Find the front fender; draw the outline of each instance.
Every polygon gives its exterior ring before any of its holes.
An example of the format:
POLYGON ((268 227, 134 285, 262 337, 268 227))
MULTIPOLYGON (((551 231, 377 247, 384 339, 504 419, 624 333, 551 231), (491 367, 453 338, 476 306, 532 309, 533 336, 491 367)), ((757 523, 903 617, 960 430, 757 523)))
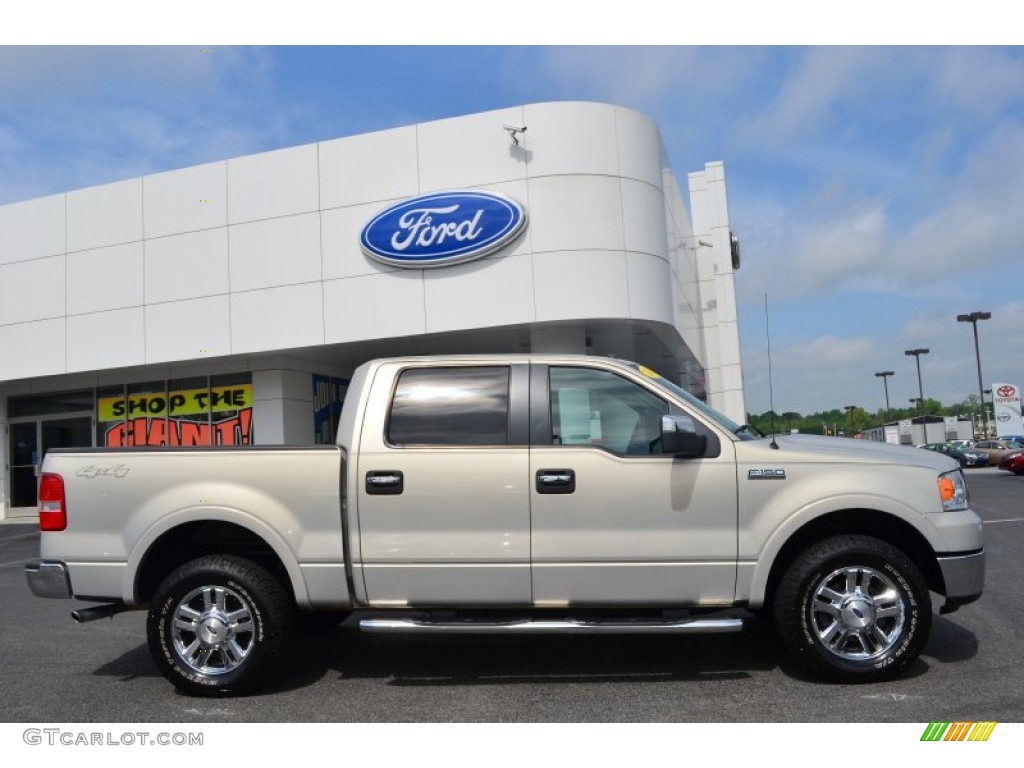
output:
POLYGON ((807 503, 784 517, 779 517, 774 527, 765 537, 763 545, 751 559, 741 557, 737 574, 737 601, 747 601, 752 607, 760 607, 764 602, 770 574, 779 554, 788 541, 808 524, 826 518, 832 514, 854 510, 864 510, 891 516, 909 525, 922 535, 934 552, 941 545, 937 533, 925 524, 925 516, 913 507, 889 496, 867 493, 839 494, 807 503))

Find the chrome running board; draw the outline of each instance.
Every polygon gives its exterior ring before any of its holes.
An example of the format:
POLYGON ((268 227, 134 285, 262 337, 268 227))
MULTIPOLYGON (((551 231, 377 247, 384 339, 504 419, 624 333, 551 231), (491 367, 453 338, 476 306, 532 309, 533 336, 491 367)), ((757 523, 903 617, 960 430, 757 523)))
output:
POLYGON ((533 620, 493 621, 459 620, 435 621, 420 619, 394 619, 364 618, 358 624, 362 631, 374 633, 493 634, 711 634, 740 632, 744 626, 741 618, 724 617, 720 618, 696 618, 668 621, 587 621, 567 619, 561 620, 533 620))

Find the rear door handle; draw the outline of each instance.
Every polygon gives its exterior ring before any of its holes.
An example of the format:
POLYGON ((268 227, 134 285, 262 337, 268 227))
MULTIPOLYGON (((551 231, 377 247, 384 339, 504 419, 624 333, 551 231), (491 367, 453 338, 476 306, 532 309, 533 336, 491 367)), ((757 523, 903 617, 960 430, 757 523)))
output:
POLYGON ((365 490, 368 495, 400 495, 404 489, 404 477, 402 471, 392 470, 368 471, 365 478, 365 490))
POLYGON ((572 494, 576 488, 575 472, 571 469, 541 469, 536 472, 536 489, 538 493, 549 494, 572 494))

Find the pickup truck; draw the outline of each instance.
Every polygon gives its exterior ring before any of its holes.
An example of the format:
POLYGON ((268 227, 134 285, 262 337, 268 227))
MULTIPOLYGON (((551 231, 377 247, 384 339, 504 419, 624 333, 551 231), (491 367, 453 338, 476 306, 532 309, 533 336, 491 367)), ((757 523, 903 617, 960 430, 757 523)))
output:
POLYGON ((799 665, 825 678, 872 682, 896 676, 917 658, 931 629, 933 592, 944 596, 943 613, 977 599, 983 590, 985 558, 980 520, 970 507, 964 476, 955 461, 941 454, 855 440, 799 435, 764 438, 729 420, 655 372, 634 363, 594 357, 525 355, 385 359, 363 364, 353 375, 339 423, 337 445, 308 447, 56 449, 46 455, 39 483, 41 559, 25 566, 29 587, 37 596, 99 602, 72 614, 81 622, 132 609, 147 609, 147 643, 157 667, 179 690, 201 696, 253 691, 293 649, 293 628, 302 620, 347 621, 370 633, 704 633, 740 631, 753 612, 772 617, 783 645, 799 665))

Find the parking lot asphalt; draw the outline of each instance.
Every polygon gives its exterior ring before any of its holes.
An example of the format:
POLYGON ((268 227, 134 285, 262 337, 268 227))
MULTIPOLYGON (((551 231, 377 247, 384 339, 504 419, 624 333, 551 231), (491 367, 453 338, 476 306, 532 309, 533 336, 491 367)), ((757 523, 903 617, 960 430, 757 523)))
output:
POLYGON ((899 679, 884 684, 858 685, 826 684, 804 678, 790 668, 769 627, 755 619, 742 634, 680 638, 650 637, 411 638, 363 635, 351 627, 300 635, 273 688, 258 695, 233 699, 195 699, 178 694, 156 671, 145 645, 143 612, 134 612, 82 625, 73 623, 68 614, 81 603, 33 598, 24 583, 23 564, 38 555, 38 535, 33 524, 0 524, 0 720, 8 722, 597 722, 879 722, 980 721, 1019 722, 1024 720, 1024 590, 1018 589, 1024 575, 1024 479, 991 468, 967 471, 973 506, 985 521, 988 555, 987 591, 979 601, 947 616, 935 616, 932 634, 920 659, 899 679))

